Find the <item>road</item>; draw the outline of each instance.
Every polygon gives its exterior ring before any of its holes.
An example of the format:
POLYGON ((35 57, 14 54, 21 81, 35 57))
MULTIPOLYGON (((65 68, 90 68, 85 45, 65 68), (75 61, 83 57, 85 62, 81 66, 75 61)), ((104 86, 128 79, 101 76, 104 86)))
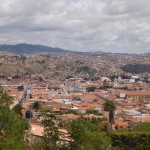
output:
POLYGON ((12 105, 11 103, 10 109, 14 108, 17 104, 23 104, 24 101, 26 97, 28 90, 28 83, 27 86, 26 84, 22 95, 19 101, 15 101, 12 105))
POLYGON ((20 101, 18 103, 22 104, 26 98, 28 90, 28 84, 26 85, 21 98, 20 97, 20 101))
POLYGON ((103 97, 98 94, 93 94, 97 97, 100 98, 104 101, 107 101, 107 99, 103 97))

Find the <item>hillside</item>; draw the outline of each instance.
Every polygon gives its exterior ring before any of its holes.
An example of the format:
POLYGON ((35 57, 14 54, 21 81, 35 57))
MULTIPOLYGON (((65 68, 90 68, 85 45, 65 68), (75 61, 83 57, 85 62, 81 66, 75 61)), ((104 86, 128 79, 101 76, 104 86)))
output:
POLYGON ((127 65, 126 65, 120 68, 122 69, 122 70, 126 72, 139 74, 140 73, 147 73, 145 72, 150 73, 150 65, 148 64, 129 64, 127 65))
POLYGON ((26 75, 35 74, 37 75, 42 74, 48 78, 63 78, 68 76, 77 77, 88 77, 93 78, 103 76, 108 76, 117 73, 129 72, 134 73, 142 73, 149 72, 150 58, 148 57, 133 56, 117 55, 103 55, 99 56, 91 55, 83 55, 72 53, 73 54, 59 53, 53 53, 55 54, 47 55, 18 55, 0 56, 0 73, 1 75, 12 76, 18 74, 26 75))

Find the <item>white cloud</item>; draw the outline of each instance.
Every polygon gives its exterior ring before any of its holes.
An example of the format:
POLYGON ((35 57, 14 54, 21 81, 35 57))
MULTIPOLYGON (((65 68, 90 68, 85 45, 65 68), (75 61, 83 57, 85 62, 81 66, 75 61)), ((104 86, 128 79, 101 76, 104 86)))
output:
POLYGON ((1 44, 5 43, 9 44, 9 43, 13 44, 21 42, 49 45, 49 46, 65 48, 66 49, 86 51, 95 51, 99 50, 115 52, 150 52, 150 8, 150 0, 82 0, 16 0, 4 0, 0 4, 0 32, 1 36, 0 41, 1 44))

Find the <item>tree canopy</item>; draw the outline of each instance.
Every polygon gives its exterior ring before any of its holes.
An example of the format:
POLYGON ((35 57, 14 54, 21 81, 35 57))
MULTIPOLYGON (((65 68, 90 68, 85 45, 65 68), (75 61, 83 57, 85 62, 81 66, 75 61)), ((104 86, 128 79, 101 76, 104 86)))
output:
POLYGON ((109 112, 109 123, 112 125, 114 122, 114 112, 116 108, 114 102, 112 101, 106 101, 104 104, 104 110, 109 112))
POLYGON ((19 150, 24 150, 25 148, 24 138, 25 132, 26 127, 25 120, 19 117, 18 116, 14 110, 17 110, 16 107, 13 111, 11 108, 10 110, 10 105, 12 104, 13 98, 10 96, 0 87, 0 148, 6 150, 14 149, 19 150))

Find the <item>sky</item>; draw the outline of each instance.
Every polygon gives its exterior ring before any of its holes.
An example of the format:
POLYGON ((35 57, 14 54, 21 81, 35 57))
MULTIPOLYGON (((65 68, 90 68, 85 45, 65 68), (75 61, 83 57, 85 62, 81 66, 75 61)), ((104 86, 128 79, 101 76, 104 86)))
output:
POLYGON ((90 52, 99 51, 109 52, 132 53, 145 53, 150 52, 150 0, 3 0, 0 4, 0 44, 9 44, 26 43, 47 45, 53 47, 58 47, 69 50, 82 51, 92 51, 90 52))

